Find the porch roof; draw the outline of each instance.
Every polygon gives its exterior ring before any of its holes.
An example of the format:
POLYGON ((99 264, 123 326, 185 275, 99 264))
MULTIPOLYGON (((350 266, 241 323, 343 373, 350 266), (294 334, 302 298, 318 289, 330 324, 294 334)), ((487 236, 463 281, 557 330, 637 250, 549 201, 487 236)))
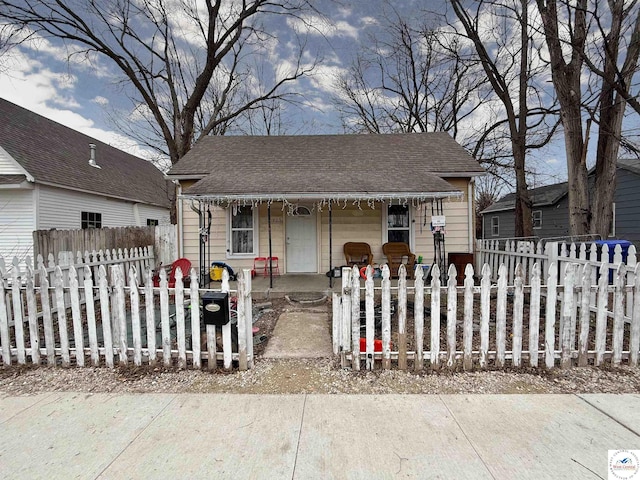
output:
POLYGON ((219 203, 291 200, 302 199, 374 201, 381 200, 415 200, 422 201, 438 198, 463 196, 461 192, 444 179, 454 177, 470 177, 484 173, 481 166, 458 144, 447 133, 421 133, 417 134, 287 136, 257 137, 207 137, 199 141, 188 154, 171 169, 168 176, 174 180, 198 180, 183 192, 183 197, 219 203))

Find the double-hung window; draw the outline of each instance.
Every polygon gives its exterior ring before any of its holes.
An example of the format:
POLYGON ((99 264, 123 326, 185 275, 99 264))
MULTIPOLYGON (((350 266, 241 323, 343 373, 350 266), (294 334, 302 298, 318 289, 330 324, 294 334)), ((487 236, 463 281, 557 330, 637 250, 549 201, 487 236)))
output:
POLYGON ((254 214, 258 214, 249 206, 239 206, 234 208, 230 208, 229 233, 229 255, 233 256, 237 255, 242 256, 244 255, 249 256, 254 254, 256 250, 255 233, 256 231, 254 214))
POLYGON ((499 234, 499 217, 497 216, 493 216, 495 217, 491 217, 491 235, 494 236, 498 236, 499 234))
POLYGON ((410 244, 410 228, 409 207, 401 205, 389 205, 387 212, 387 242, 402 242, 410 244))

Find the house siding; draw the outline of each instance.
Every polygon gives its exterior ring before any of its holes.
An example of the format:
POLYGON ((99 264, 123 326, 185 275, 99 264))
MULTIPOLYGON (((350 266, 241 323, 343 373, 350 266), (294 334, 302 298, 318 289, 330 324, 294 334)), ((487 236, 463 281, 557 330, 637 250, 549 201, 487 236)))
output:
MULTIPOLYGON (((359 207, 349 202, 344 206, 333 205, 332 214, 332 266, 339 266, 345 263, 343 245, 349 241, 370 243, 376 264, 386 261, 382 252, 383 236, 383 204, 376 203, 373 210, 364 201, 359 207)), ((451 252, 469 253, 468 179, 448 180, 464 193, 464 198, 445 201, 443 205, 446 222, 445 248, 447 254, 451 252)), ((211 261, 224 261, 236 270, 253 267, 253 255, 249 258, 227 258, 227 210, 217 207, 211 207, 212 223, 209 235, 209 243, 204 247, 211 261)), ((430 229, 431 217, 431 205, 426 203, 426 208, 412 207, 411 212, 413 235, 412 249, 417 256, 422 255, 424 263, 432 264, 434 253, 433 236, 430 229)), ((182 202, 183 246, 183 254, 197 266, 199 261, 199 217, 190 207, 190 201, 178 200, 182 202)), ((280 268, 282 273, 287 273, 286 250, 286 227, 288 215, 281 203, 273 203, 271 209, 271 228, 272 254, 280 259, 280 268)), ((320 212, 313 211, 318 223, 317 241, 319 262, 318 273, 323 273, 329 270, 329 208, 325 206, 320 212)), ((259 253, 255 256, 269 256, 269 237, 267 211, 267 206, 263 204, 258 207, 258 243, 259 253)), ((182 183, 183 189, 187 187, 187 183, 182 183)))
POLYGON ((139 225, 146 225, 147 212, 153 213, 155 219, 160 212, 166 212, 165 222, 168 217, 168 210, 159 208, 147 207, 138 203, 139 222, 134 209, 134 203, 102 196, 42 185, 37 185, 38 200, 37 223, 37 229, 77 229, 81 228, 81 211, 102 213, 102 227, 114 227, 139 225))
POLYGON ((621 169, 617 169, 617 183, 614 201, 616 203, 615 217, 616 221, 615 228, 615 236, 620 239, 628 240, 634 243, 636 248, 640 248, 640 176, 627 170, 621 169))
POLYGON ((24 174, 25 172, 5 150, 0 146, 0 174, 5 175, 13 175, 24 174))
POLYGON ((33 255, 33 240, 32 233, 35 228, 34 201, 34 190, 9 189, 11 190, 0 190, 0 255, 5 257, 5 262, 10 262, 13 256, 17 256, 20 258, 33 255))

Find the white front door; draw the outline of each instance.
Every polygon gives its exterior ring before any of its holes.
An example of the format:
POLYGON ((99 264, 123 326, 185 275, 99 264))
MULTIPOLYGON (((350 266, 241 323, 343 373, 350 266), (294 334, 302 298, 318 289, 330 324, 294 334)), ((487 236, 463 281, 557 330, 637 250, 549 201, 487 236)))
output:
POLYGON ((286 235, 287 273, 317 273, 317 239, 316 216, 309 208, 300 206, 296 208, 292 215, 289 215, 286 220, 286 235))

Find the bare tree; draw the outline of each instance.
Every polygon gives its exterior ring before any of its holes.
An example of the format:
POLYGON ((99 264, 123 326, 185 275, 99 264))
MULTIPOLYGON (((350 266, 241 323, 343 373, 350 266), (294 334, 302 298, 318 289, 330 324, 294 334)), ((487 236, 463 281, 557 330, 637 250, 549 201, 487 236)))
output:
MULTIPOLYGON (((461 0, 451 0, 451 4, 458 20, 464 29, 464 34, 473 44, 475 52, 492 87, 503 107, 504 116, 509 135, 516 183, 515 200, 515 235, 519 237, 528 237, 533 235, 532 225, 531 206, 527 183, 526 159, 528 149, 543 147, 550 139, 553 128, 546 129, 545 116, 550 110, 543 105, 544 92, 536 86, 535 79, 540 70, 530 53, 534 47, 526 0, 477 1, 473 12, 465 8, 461 0), (540 131, 536 132, 536 141, 532 141, 532 131, 541 127, 546 131, 540 138, 540 131), (530 106, 531 99, 535 99, 535 105, 530 106), (492 22, 490 26, 486 24, 488 20, 492 22)), ((497 128, 501 123, 495 122, 497 128)))
POLYGON ((640 47, 640 15, 637 1, 609 0, 605 10, 598 8, 606 2, 536 0, 537 6, 542 19, 546 44, 548 48, 553 84, 560 104, 562 125, 564 130, 569 189, 569 222, 572 236, 591 232, 606 237, 611 229, 613 196, 616 182, 616 164, 622 137, 622 122, 628 100, 635 110, 637 105, 630 92, 633 77, 637 70, 640 47), (589 127, 583 134, 583 121, 585 117, 599 125, 596 159, 594 200, 590 205, 587 177, 588 173, 586 162, 589 127), (584 78, 592 74, 585 90, 584 78))
POLYGON ((304 42, 300 43, 298 51, 293 53, 287 67, 273 70, 271 77, 254 78, 251 64, 259 54, 268 62, 269 53, 263 45, 273 43, 273 37, 263 29, 260 20, 270 15, 297 16, 310 7, 306 0, 257 0, 240 2, 229 0, 181 0, 177 2, 166 0, 33 0, 0 0, 0 21, 30 29, 37 34, 58 39, 75 48, 75 54, 97 54, 106 59, 124 75, 123 92, 130 97, 135 106, 134 114, 122 123, 133 125, 138 118, 148 122, 145 130, 138 130, 138 138, 168 157, 172 165, 185 155, 198 138, 215 133, 223 133, 229 122, 248 110, 260 106, 262 102, 287 95, 284 87, 309 72, 314 66, 313 62, 305 65, 301 61, 304 42))
POLYGON ((456 38, 447 38, 438 29, 423 25, 415 27, 393 10, 392 16, 387 17, 385 31, 369 37, 364 48, 355 60, 348 73, 337 78, 336 83, 339 93, 335 100, 346 130, 350 131, 374 133, 448 131, 457 140, 461 131, 460 124, 480 107, 482 100, 480 87, 485 81, 484 77, 474 75, 474 65, 462 61, 458 52, 459 46, 456 38))

